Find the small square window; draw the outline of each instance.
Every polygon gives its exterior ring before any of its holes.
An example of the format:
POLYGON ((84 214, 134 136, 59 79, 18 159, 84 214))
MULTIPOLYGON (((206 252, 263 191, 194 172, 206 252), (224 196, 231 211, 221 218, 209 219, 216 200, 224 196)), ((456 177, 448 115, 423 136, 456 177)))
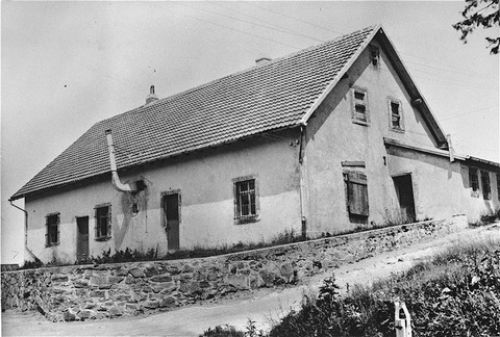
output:
POLYGON ((256 220, 258 214, 256 186, 256 182, 254 178, 251 179, 239 180, 234 181, 235 203, 235 218, 241 222, 246 222, 256 220))
POLYGON ((481 174, 481 180, 482 186, 483 198, 486 200, 490 200, 491 198, 491 190, 489 172, 487 171, 483 171, 482 169, 481 174))
POLYGON ((95 240, 99 241, 103 241, 111 238, 111 208, 110 204, 105 206, 99 206, 95 208, 95 219, 96 223, 95 228, 95 240))
POLYGON ((46 225, 47 229, 46 238, 46 245, 47 247, 54 246, 59 244, 59 226, 60 220, 59 213, 55 213, 57 214, 51 214, 46 217, 46 225))
POLYGON ((390 98, 389 103, 390 125, 391 129, 398 131, 403 131, 402 108, 401 102, 397 100, 393 100, 391 99, 390 98))
POLYGON ((472 192, 472 196, 475 197, 479 197, 479 185, 478 174, 478 170, 475 168, 470 167, 469 170, 469 182, 472 192))
POLYGON ((366 125, 369 123, 368 112, 369 114, 368 107, 368 99, 366 90, 360 89, 355 87, 352 91, 352 116, 353 122, 360 124, 366 125))

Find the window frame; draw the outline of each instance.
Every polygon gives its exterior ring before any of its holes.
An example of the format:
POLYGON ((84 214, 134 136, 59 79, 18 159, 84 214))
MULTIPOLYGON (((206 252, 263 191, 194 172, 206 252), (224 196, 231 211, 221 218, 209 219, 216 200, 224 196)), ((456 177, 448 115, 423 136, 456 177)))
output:
POLYGON ((480 181, 483 198, 485 200, 491 200, 491 181, 489 173, 489 171, 484 170, 480 170, 480 181))
POLYGON ((401 100, 393 97, 389 97, 387 98, 388 110, 388 116, 389 128, 391 131, 403 133, 405 132, 404 113, 403 109, 402 102, 401 100), (399 121, 400 127, 394 127, 392 117, 393 113, 392 109, 392 105, 393 103, 397 103, 399 107, 399 114, 400 118, 399 121))
POLYGON ((480 187, 479 176, 479 169, 475 167, 469 167, 469 188, 471 188, 471 196, 477 198, 479 198, 480 187), (474 177, 476 179, 471 179, 474 177))
POLYGON ((46 238, 45 247, 51 247, 56 246, 60 244, 60 232, 59 228, 60 222, 60 213, 58 212, 53 212, 55 213, 50 213, 46 215, 45 226, 46 224, 46 238), (56 237, 56 241, 51 241, 51 236, 50 227, 55 227, 56 237), (51 218, 52 217, 57 217, 57 222, 54 224, 49 224, 49 218, 51 218))
POLYGON ((351 89, 351 115, 352 121, 353 123, 365 126, 369 126, 370 124, 370 112, 369 105, 368 90, 365 88, 359 87, 354 85, 351 89), (364 94, 364 100, 363 100, 365 108, 365 112, 364 112, 366 120, 359 119, 357 116, 356 107, 357 103, 359 100, 355 98, 355 96, 356 92, 360 92, 364 94))
MULTIPOLYGON (((233 187, 234 213, 234 219, 236 224, 242 224, 255 222, 259 220, 260 212, 259 191, 258 180, 255 175, 249 175, 236 178, 232 179, 233 187), (254 200, 255 214, 242 215, 240 195, 239 188, 242 184, 253 180, 254 186, 253 190, 254 200)), ((250 214, 252 208, 251 197, 249 197, 249 206, 250 214)))
POLYGON ((110 239, 111 239, 112 225, 112 207, 111 203, 106 203, 102 204, 99 204, 94 207, 94 219, 95 223, 94 228, 94 237, 95 241, 106 241, 110 239), (106 229, 106 235, 101 235, 100 230, 101 225, 99 221, 98 212, 98 210, 103 208, 107 208, 108 209, 106 229))

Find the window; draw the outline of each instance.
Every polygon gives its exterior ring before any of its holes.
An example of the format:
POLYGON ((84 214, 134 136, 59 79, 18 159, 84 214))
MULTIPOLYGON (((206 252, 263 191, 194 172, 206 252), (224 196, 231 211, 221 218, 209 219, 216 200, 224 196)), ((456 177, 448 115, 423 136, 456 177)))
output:
POLYGON ((360 172, 354 171, 344 171, 344 178, 346 186, 346 193, 347 209, 350 215, 366 217, 370 216, 369 215, 369 207, 367 185, 367 180, 366 175, 360 172))
POLYGON ((497 186, 497 198, 500 202, 500 173, 498 173, 496 174, 497 186))
POLYGON ((105 205, 103 206, 99 206, 95 208, 95 219, 96 223, 95 228, 95 239, 98 241, 103 241, 111 238, 111 205, 105 205))
POLYGON ((241 178, 234 181, 235 203, 235 218, 241 222, 251 221, 256 220, 257 216, 258 209, 256 187, 256 180, 253 178, 250 179, 246 178, 241 178))
POLYGON ((393 99, 389 100, 390 124, 391 129, 399 131, 403 131, 402 114, 402 109, 401 102, 397 100, 391 100, 393 99))
POLYGON ((369 123, 368 114, 368 102, 367 91, 359 88, 352 89, 352 114, 353 122, 360 124, 366 125, 369 123))
POLYGON ((483 198, 486 200, 490 200, 491 198, 491 190, 489 172, 487 171, 483 171, 482 169, 481 174, 481 180, 482 186, 483 198))
POLYGON ((469 170, 469 180, 470 186, 472 190, 472 196, 475 197, 479 197, 479 191, 478 170, 475 168, 470 167, 469 170))
POLYGON ((374 67, 377 67, 379 63, 380 56, 380 52, 378 47, 374 46, 370 46, 370 55, 371 61, 374 67))
POLYGON ((59 244, 59 224, 60 220, 59 213, 53 213, 55 214, 51 214, 47 215, 46 220, 47 233, 46 234, 46 247, 54 246, 59 244))

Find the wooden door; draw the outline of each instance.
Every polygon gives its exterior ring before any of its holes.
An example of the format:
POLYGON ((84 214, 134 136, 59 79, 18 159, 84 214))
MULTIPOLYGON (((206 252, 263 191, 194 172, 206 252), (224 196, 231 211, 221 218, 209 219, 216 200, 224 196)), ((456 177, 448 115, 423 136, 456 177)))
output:
POLYGON ((166 223, 168 250, 179 250, 179 225, 180 221, 179 216, 179 193, 174 193, 163 196, 163 208, 164 216, 166 223))
POLYGON ((412 179, 410 174, 406 175, 400 176, 393 178, 397 195, 399 201, 402 219, 405 222, 414 222, 416 218, 415 213, 414 196, 413 194, 412 179))
POLYGON ((88 226, 89 218, 88 216, 84 217, 76 217, 77 227, 77 261, 87 261, 89 254, 89 230, 88 226))

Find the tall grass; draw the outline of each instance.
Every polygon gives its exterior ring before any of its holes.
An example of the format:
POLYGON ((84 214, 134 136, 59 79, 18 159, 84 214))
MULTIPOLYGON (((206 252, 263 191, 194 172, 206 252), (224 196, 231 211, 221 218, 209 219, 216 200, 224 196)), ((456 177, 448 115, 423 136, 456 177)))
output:
POLYGON ((299 311, 292 311, 276 324, 266 336, 271 337, 357 337, 391 337, 395 336, 394 317, 394 299, 398 297, 405 302, 410 312, 414 334, 419 337, 450 336, 500 336, 500 241, 485 241, 466 244, 457 244, 429 261, 418 264, 405 273, 377 282, 370 287, 354 286, 346 297, 340 297, 333 277, 325 280, 316 299, 304 303, 299 311))

